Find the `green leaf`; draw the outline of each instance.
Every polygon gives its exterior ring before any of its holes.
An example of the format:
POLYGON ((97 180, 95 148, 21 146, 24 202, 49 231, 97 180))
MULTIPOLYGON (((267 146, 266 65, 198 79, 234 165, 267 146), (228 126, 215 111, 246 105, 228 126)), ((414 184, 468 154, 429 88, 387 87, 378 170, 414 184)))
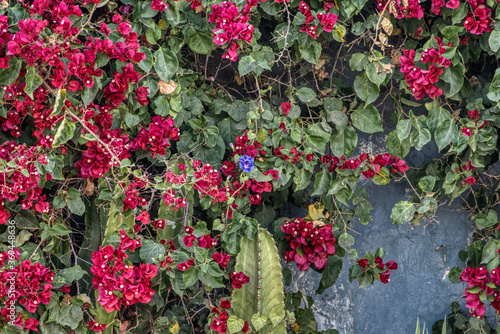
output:
POLYGON ((454 266, 450 271, 448 275, 448 279, 453 283, 457 284, 460 283, 460 278, 462 271, 462 270, 460 267, 456 266, 454 266))
POLYGON ((250 55, 242 57, 239 61, 238 66, 238 71, 240 76, 243 76, 251 72, 255 69, 257 68, 258 64, 250 55))
POLYGON ((311 196, 326 194, 328 190, 330 183, 332 179, 331 173, 327 171, 321 171, 315 175, 314 190, 311 196))
POLYGON ((61 287, 66 284, 71 285, 74 281, 79 280, 84 276, 87 272, 82 269, 79 265, 76 265, 76 266, 58 271, 54 278, 53 287, 57 289, 61 287))
POLYGON ((307 127, 306 136, 306 143, 314 150, 321 154, 324 154, 326 149, 326 145, 330 139, 331 134, 323 128, 321 124, 315 123, 307 127))
POLYGON ((16 236, 15 238, 14 247, 20 247, 24 245, 30 238, 33 235, 27 230, 21 230, 16 236))
POLYGON ((259 314, 258 313, 254 313, 251 318, 251 322, 255 329, 255 330, 259 331, 261 329, 266 325, 268 321, 267 317, 263 316, 259 316, 259 314))
MULTIPOLYGON (((232 306, 232 310, 237 317, 246 321, 251 321, 253 314, 263 315, 270 319, 271 316, 284 318, 285 314, 284 295, 282 269, 275 242, 272 236, 265 230, 261 229, 256 240, 252 241, 246 237, 242 238, 240 251, 237 256, 235 269, 236 273, 241 271, 246 275, 250 277, 250 281, 241 288, 233 291, 232 306), (257 270, 260 265, 260 272, 257 270), (260 299, 256 298, 260 294, 260 299)), ((286 326, 283 322, 273 329, 273 333, 278 334, 286 334, 286 326)))
MULTIPOLYGON (((186 270, 186 271, 182 273, 182 277, 184 285, 184 290, 190 287, 195 284, 198 280, 198 275, 199 271, 198 268, 193 267, 186 270)), ((211 274, 207 274, 205 275, 209 275, 211 274)))
POLYGON ((439 151, 443 150, 447 146, 450 144, 454 136, 458 135, 458 128, 454 121, 450 119, 439 124, 434 133, 435 141, 438 147, 439 151))
POLYGON ((356 147, 358 141, 358 137, 355 131, 352 127, 348 127, 343 130, 337 130, 337 129, 333 131, 330 140, 330 148, 334 156, 339 157, 343 155, 350 156, 356 147))
POLYGON ((269 70, 272 68, 268 65, 274 60, 274 56, 269 52, 270 50, 268 48, 255 52, 254 52, 247 56, 241 58, 238 65, 238 69, 240 76, 243 76, 253 71, 254 71, 256 75, 260 75, 265 68, 269 70))
POLYGON ((16 57, 14 57, 10 59, 9 63, 9 67, 6 69, 1 69, 0 72, 0 85, 11 85, 19 76, 22 65, 22 61, 16 57))
POLYGON ((427 193, 431 192, 434 188, 437 178, 434 176, 428 175, 430 176, 426 176, 420 179, 418 183, 419 188, 425 193, 427 193))
POLYGON ((456 26, 452 25, 447 26, 441 30, 441 32, 445 38, 446 38, 454 45, 458 45, 459 43, 459 33, 465 30, 465 27, 456 26))
POLYGON ((370 81, 366 73, 361 73, 356 76, 354 83, 354 89, 357 96, 362 100, 366 102, 366 106, 372 103, 378 98, 380 91, 378 86, 370 81))
POLYGON ((239 100, 235 102, 230 104, 226 109, 229 115, 233 119, 237 122, 241 122, 245 120, 247 120, 249 111, 250 111, 250 107, 249 104, 239 100))
POLYGON ((154 240, 146 240, 142 243, 142 247, 140 249, 140 256, 141 260, 145 263, 153 263, 153 259, 159 257, 165 253, 165 247, 162 245, 153 241, 154 240))
POLYGON ((353 53, 349 62, 350 68, 354 71, 363 71, 369 63, 369 60, 367 56, 363 53, 353 53))
POLYGON ((493 52, 497 52, 500 48, 500 30, 494 29, 491 33, 488 40, 489 44, 490 47, 493 52))
POLYGON ((332 35, 334 39, 338 42, 345 42, 344 36, 345 37, 347 33, 347 32, 346 28, 341 24, 336 24, 333 29, 332 31, 332 35))
POLYGON ((236 316, 234 314, 227 319, 227 327, 229 331, 230 334, 235 333, 240 332, 244 325, 244 321, 236 316))
POLYGON ((468 5, 464 3, 461 3, 458 8, 457 8, 453 10, 452 19, 452 23, 455 24, 459 23, 460 24, 462 23, 468 11, 468 5))
POLYGON ((59 115, 59 114, 63 107, 66 100, 66 90, 64 89, 59 89, 55 99, 53 111, 52 110, 51 116, 54 115, 59 115))
POLYGON ((68 208, 72 213, 82 216, 85 211, 85 205, 81 198, 79 197, 75 199, 68 199, 67 202, 68 208))
POLYGON ((26 85, 24 89, 25 93, 31 98, 33 99, 33 93, 43 82, 43 78, 39 75, 38 70, 36 66, 28 66, 25 78, 26 82, 26 85))
POLYGON ((492 101, 496 102, 496 101, 500 100, 500 69, 495 70, 495 75, 490 85, 489 90, 487 97, 492 101))
POLYGON ((382 70, 377 63, 370 63, 366 68, 366 73, 369 80, 376 85, 379 86, 385 81, 386 77, 386 73, 382 71, 382 70))
POLYGON ((389 154, 395 155, 401 158, 403 158, 407 156, 411 148, 410 141, 409 137, 401 141, 398 136, 397 134, 397 130, 393 130, 395 131, 390 132, 388 136, 386 138, 386 147, 389 154))
POLYGON ((429 114, 427 120, 427 125, 430 131, 434 134, 438 126, 445 124, 450 120, 452 119, 451 114, 450 112, 443 108, 438 107, 440 108, 433 108, 429 110, 429 114))
MULTIPOLYGON (((106 310, 100 303, 100 302, 96 301, 96 307, 97 315, 95 320, 100 324, 104 324, 109 325, 113 322, 118 311, 114 311, 109 313, 106 310)), ((107 326, 103 332, 101 333, 105 334, 109 334, 113 333, 113 326, 107 326)))
POLYGON ((72 139, 75 134, 76 126, 75 122, 71 121, 67 121, 65 117, 60 123, 54 136, 53 145, 54 148, 56 148, 72 139))
POLYGON ((82 102, 84 103, 84 106, 88 106, 95 98, 98 92, 99 92, 99 88, 97 84, 95 82, 92 88, 85 87, 84 86, 82 98, 82 102))
POLYGON ((337 98, 325 98, 323 106, 327 114, 327 118, 328 122, 333 122, 340 131, 346 128, 348 124, 348 118, 346 114, 342 110, 343 104, 341 99, 337 98))
POLYGON ((451 66, 447 68, 444 68, 443 73, 440 77, 443 81, 449 83, 450 85, 450 89, 446 94, 447 97, 451 97, 459 92, 463 86, 464 78, 461 71, 456 67, 455 66, 451 66))
POLYGON ((372 179, 373 183, 374 183, 378 185, 385 185, 389 183, 390 181, 390 173, 388 168, 386 167, 382 167, 377 175, 376 173, 372 179))
POLYGON ((316 98, 318 96, 317 95, 313 89, 306 87, 302 87, 296 92, 296 96, 303 102, 306 103, 310 102, 316 98))
POLYGON ((143 72, 149 73, 153 65, 153 56, 151 51, 150 48, 149 48, 142 46, 139 48, 139 52, 141 52, 145 53, 146 58, 144 59, 140 62, 138 64, 141 69, 145 71, 143 72))
POLYGON ((175 74, 179 66, 179 62, 176 56, 170 49, 165 49, 161 48, 154 54, 155 58, 154 67, 156 71, 159 76, 163 81, 168 82, 175 74))
POLYGON ((383 132, 383 126, 382 128, 381 118, 379 113, 375 106, 371 105, 365 105, 364 108, 359 108, 351 114, 351 118, 354 126, 358 129, 363 132, 372 134, 378 132, 383 132))
POLYGON ((497 251, 498 247, 498 243, 494 240, 490 240, 484 247, 482 253, 481 264, 486 264, 491 260, 496 257, 498 257, 498 253, 497 251))
POLYGON ((410 144, 416 148, 417 150, 421 150, 423 146, 424 146, 429 142, 430 142, 432 137, 430 132, 427 128, 421 127, 412 132, 411 135, 410 140, 410 144))
POLYGON ((59 312, 58 318, 54 321, 59 324, 63 326, 67 326, 74 330, 78 327, 83 319, 83 313, 81 307, 75 305, 71 305, 63 304, 59 312))
POLYGON ((481 230, 482 229, 494 227, 499 221, 498 220, 498 214, 493 210, 489 210, 486 214, 481 212, 476 215, 472 217, 472 219, 477 228, 481 230))
POLYGON ((407 138, 410 135, 412 127, 412 120, 410 119, 401 119, 397 124, 396 131, 398 138, 402 141, 407 138))
POLYGON ((315 41, 314 40, 308 48, 300 48, 299 50, 301 55, 303 59, 310 63, 315 64, 317 64, 322 51, 321 44, 315 41))
POLYGON ((198 31, 192 35, 189 39, 187 44, 190 49, 194 52, 199 54, 208 55, 212 52, 214 45, 212 33, 203 33, 198 31))
POLYGON ((401 201, 394 206, 391 213, 391 219, 394 224, 400 225, 408 222, 412 220, 414 216, 416 209, 413 203, 406 201, 401 201))
POLYGON ((340 246, 341 247, 347 250, 353 246, 355 242, 355 241, 354 237, 346 233, 344 233, 340 235, 338 239, 338 243, 340 246))
MULTIPOLYGON (((89 272, 92 265, 92 253, 98 250, 101 245, 101 222, 95 201, 95 197, 90 198, 84 198, 86 208, 85 213, 85 230, 84 239, 81 247, 78 253, 78 257, 83 260, 81 264, 82 269, 89 272)), ((89 284, 82 280, 82 283, 84 288, 89 284)))
POLYGON ((322 294, 325 290, 333 285, 336 281, 341 271, 342 267, 342 259, 339 255, 334 255, 328 257, 326 266, 322 270, 322 275, 319 284, 318 288, 315 293, 317 294, 322 294))

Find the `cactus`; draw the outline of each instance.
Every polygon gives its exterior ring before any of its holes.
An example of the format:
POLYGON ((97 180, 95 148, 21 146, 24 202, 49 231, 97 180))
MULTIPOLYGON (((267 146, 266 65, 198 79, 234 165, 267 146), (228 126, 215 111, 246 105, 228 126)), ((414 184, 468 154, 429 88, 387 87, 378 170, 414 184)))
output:
POLYGON ((257 235, 257 240, 251 240, 245 236, 242 240, 240 251, 237 256, 235 271, 242 271, 246 275, 250 277, 250 282, 241 288, 234 291, 232 301, 232 308, 236 316, 255 325, 256 319, 266 319, 270 320, 268 326, 263 327, 261 332, 271 332, 277 334, 286 334, 286 325, 283 320, 285 316, 284 293, 282 270, 277 248, 271 234, 263 229, 259 229, 257 235), (254 321, 251 320, 254 315, 254 321))

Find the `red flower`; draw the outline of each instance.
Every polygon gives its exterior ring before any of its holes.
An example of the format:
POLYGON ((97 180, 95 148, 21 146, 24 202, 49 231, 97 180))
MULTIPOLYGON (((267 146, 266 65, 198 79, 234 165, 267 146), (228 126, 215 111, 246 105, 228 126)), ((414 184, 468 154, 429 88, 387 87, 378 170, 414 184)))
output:
POLYGON ((23 329, 25 332, 29 330, 38 331, 39 322, 40 321, 33 318, 27 318, 23 327, 23 329))
POLYGON ((476 181, 476 179, 472 176, 467 177, 465 180, 462 181, 462 185, 468 184, 470 185, 474 185, 476 181))
POLYGON ((177 266, 177 268, 181 271, 186 271, 188 269, 194 264, 193 260, 187 260, 182 263, 179 263, 177 266))
POLYGON ((244 333, 247 333, 249 330, 249 325, 247 321, 245 321, 244 324, 243 328, 240 330, 244 333))
POLYGON ((252 191, 253 191, 257 193, 270 192, 272 191, 272 184, 268 182, 258 182, 254 181, 251 187, 252 191))
POLYGON ((289 113, 291 109, 291 105, 290 102, 283 102, 281 105, 281 110, 284 116, 287 116, 289 113))
POLYGON ((366 259, 361 259, 357 261, 357 264, 361 266, 363 269, 363 271, 366 271, 366 267, 368 263, 368 260, 366 259))
POLYGON ((183 240, 183 242, 186 246, 187 247, 191 247, 193 246, 193 242, 196 238, 195 236, 191 235, 187 235, 185 236, 184 236, 182 240, 183 240))
POLYGON ((386 268, 389 270, 397 270, 398 268, 398 264, 394 261, 392 260, 386 263, 385 264, 386 268))
POLYGON ((89 322, 89 329, 90 329, 96 332, 101 332, 105 330, 107 326, 106 324, 100 324, 96 322, 90 321, 89 322))
POLYGON ((391 272, 388 270, 384 272, 379 275, 380 281, 385 284, 389 283, 390 279, 389 277, 390 277, 391 272))
POLYGON ((229 309, 231 308, 231 304, 230 301, 223 298, 221 300, 220 307, 225 309, 229 309))
POLYGON ((481 114, 481 112, 474 109, 475 110, 468 111, 469 117, 471 120, 475 120, 475 119, 479 118, 479 117, 481 114))
POLYGON ((198 240, 198 246, 202 248, 210 249, 215 246, 217 245, 217 241, 214 239, 209 236, 211 235, 204 235, 200 238, 196 240, 198 240))
POLYGON ((226 323, 228 319, 228 317, 226 311, 224 311, 220 313, 218 317, 216 315, 210 327, 210 328, 218 333, 222 334, 226 333, 227 329, 227 325, 226 323))
POLYGON ((264 174, 262 175, 266 175, 266 176, 270 174, 275 180, 279 179, 279 172, 277 170, 271 169, 262 173, 264 174))
POLYGON ((262 202, 262 196, 258 194, 254 194, 256 195, 251 195, 250 197, 250 201, 252 205, 260 205, 262 202))
POLYGON ((472 131, 471 128, 465 127, 467 128, 464 128, 461 130, 464 135, 468 137, 470 137, 472 135, 472 131))
POLYGON ((232 284, 233 289, 239 289, 243 286, 242 285, 247 283, 250 281, 250 277, 247 276, 242 272, 237 273, 233 271, 231 274, 231 278, 232 284))
POLYGON ((222 268, 226 268, 230 259, 230 255, 223 253, 215 252, 212 257, 222 268))
POLYGON ((67 285, 67 284, 63 286, 60 289, 63 293, 68 294, 70 293, 71 289, 70 285, 67 285))
POLYGON ((142 211, 136 218, 136 220, 138 220, 142 222, 144 224, 149 224, 150 215, 149 214, 147 211, 142 211))

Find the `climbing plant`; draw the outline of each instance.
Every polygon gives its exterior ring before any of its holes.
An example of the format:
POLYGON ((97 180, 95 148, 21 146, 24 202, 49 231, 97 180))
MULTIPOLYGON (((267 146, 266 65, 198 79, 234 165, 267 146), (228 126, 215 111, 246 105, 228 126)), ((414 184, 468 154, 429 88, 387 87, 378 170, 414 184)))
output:
MULTIPOLYGON (((389 215, 394 224, 431 225, 439 206, 457 200, 469 211, 475 231, 470 247, 458 253, 465 266, 453 268, 449 274, 450 284, 464 282, 469 319, 453 304, 448 324, 435 326, 460 332, 491 332, 491 327, 484 317, 487 306, 500 311, 498 138, 500 89, 500 24, 500 7, 495 0, 343 0, 240 0, 236 1, 186 0, 1 0, 0 11, 0 333, 175 333, 318 333, 310 295, 285 289, 295 278, 291 268, 321 273, 316 295, 332 286, 343 269, 360 288, 373 284, 386 284, 397 265, 398 254, 386 254, 381 247, 363 255, 357 253, 352 224, 375 224, 370 213, 373 208, 362 185, 404 182, 412 192, 412 198, 396 204, 389 215), (437 158, 425 164, 408 166, 416 152, 430 147, 437 148, 437 158), (360 145, 363 138, 382 138, 385 148, 379 153, 360 145), (306 217, 287 217, 287 206, 305 207, 306 217)), ((339 333, 333 327, 321 333, 339 333)))

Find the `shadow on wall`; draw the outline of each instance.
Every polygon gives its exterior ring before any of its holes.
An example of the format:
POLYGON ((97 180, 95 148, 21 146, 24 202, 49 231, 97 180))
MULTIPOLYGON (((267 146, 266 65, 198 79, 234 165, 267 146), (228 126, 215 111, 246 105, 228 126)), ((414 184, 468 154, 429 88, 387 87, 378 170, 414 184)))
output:
MULTIPOLYGON (((392 274, 390 284, 383 284, 379 282, 360 290, 356 282, 350 283, 348 277, 348 268, 353 264, 345 257, 342 271, 336 283, 321 295, 315 297, 314 309, 318 323, 318 331, 336 327, 341 333, 356 334, 363 333, 388 334, 414 333, 417 319, 428 328, 450 312, 450 304, 455 301, 459 302, 465 311, 465 304, 462 299, 464 288, 463 284, 454 284, 448 280, 448 274, 453 266, 464 266, 458 258, 458 251, 468 246, 468 240, 473 230, 471 221, 457 199, 452 205, 445 204, 440 207, 434 221, 423 221, 419 226, 403 225, 393 225, 390 216, 393 206, 399 201, 411 199, 412 193, 406 184, 394 182, 384 186, 378 186, 366 180, 357 185, 365 188, 369 195, 369 200, 373 206, 372 214, 373 220, 367 225, 363 225, 356 221, 352 222, 353 235, 357 241, 354 246, 361 257, 367 251, 373 254, 378 247, 384 248, 386 252, 385 261, 394 260, 399 264, 399 269, 392 274)), ((299 289, 313 297, 321 276, 314 271, 300 272, 293 263, 287 263, 294 276, 290 290, 295 291, 299 289)), ((384 139, 370 137, 358 146, 370 154, 382 153, 383 149, 375 150, 384 139)), ((434 148, 421 152, 418 161, 408 162, 412 165, 427 163, 438 154, 434 148)), ((282 214, 289 217, 305 217, 308 210, 290 205, 282 214)))

